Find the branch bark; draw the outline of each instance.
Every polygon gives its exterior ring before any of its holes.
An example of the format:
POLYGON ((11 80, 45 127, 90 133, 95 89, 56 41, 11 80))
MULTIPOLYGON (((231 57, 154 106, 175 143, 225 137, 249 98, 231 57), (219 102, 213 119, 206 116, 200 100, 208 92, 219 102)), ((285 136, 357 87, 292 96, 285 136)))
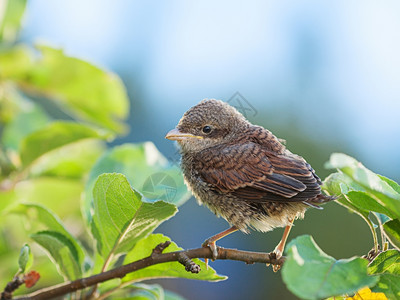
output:
MULTIPOLYGON (((189 259, 198 258, 212 258, 212 251, 207 247, 166 253, 162 253, 158 250, 154 250, 150 256, 134 262, 89 277, 83 278, 49 287, 21 296, 14 298, 15 300, 30 299, 36 300, 43 299, 49 299, 67 294, 79 290, 116 278, 122 278, 127 274, 152 265, 168 262, 176 261, 185 265, 187 270, 192 271, 186 266, 194 264, 187 261, 184 264, 182 261, 182 256, 189 259)), ((274 255, 267 253, 244 251, 233 249, 229 249, 218 247, 218 259, 225 260, 232 260, 244 262, 248 264, 261 263, 277 265, 281 266, 285 262, 285 257, 276 259, 274 255)))

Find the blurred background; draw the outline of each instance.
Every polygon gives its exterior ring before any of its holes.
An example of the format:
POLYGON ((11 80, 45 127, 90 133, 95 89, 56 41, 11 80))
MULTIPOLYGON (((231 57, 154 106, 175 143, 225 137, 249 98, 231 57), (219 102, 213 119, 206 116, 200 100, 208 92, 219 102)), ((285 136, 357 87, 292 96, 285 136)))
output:
MULTIPOLYGON (((344 152, 355 157, 372 170, 400 182, 400 157, 398 150, 400 143, 400 1, 366 1, 362 3, 343 1, 320 2, 315 0, 295 1, 119 1, 35 0, 28 3, 20 41, 27 43, 44 42, 50 45, 63 48, 68 55, 79 57, 119 74, 126 86, 131 100, 129 134, 112 143, 151 141, 170 159, 178 161, 175 143, 164 139, 166 132, 173 128, 187 109, 205 98, 221 99, 237 107, 251 122, 266 127, 279 137, 287 140, 287 147, 310 162, 322 179, 332 172, 323 168, 331 152, 344 152)), ((226 282, 212 283, 184 280, 161 280, 157 282, 189 299, 296 299, 285 287, 279 274, 262 265, 247 265, 238 262, 218 261, 211 264, 221 274, 230 276, 226 282)), ((305 220, 296 222, 289 239, 302 234, 311 234, 322 249, 336 258, 345 258, 366 253, 372 246, 372 239, 366 225, 361 219, 334 203, 329 203, 323 211, 308 210, 305 220)), ((183 248, 197 248, 208 237, 227 228, 228 224, 191 199, 181 207, 177 216, 162 225, 157 231, 169 236, 183 248)), ((277 229, 270 233, 233 234, 219 242, 220 246, 259 251, 272 251, 280 239, 283 229, 277 229)))

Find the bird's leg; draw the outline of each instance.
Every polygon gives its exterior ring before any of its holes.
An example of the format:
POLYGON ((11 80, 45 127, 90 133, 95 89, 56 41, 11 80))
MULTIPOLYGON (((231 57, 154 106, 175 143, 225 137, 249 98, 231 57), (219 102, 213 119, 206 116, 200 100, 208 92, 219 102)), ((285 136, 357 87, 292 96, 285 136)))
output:
MULTIPOLYGON (((232 226, 232 227, 213 236, 207 239, 203 242, 202 247, 208 247, 211 249, 212 253, 212 260, 213 260, 217 259, 218 255, 217 247, 216 245, 216 241, 238 230, 235 226, 232 226)), ((208 259, 205 259, 206 265, 208 265, 208 259)))
MULTIPOLYGON (((290 224, 286 226, 281 240, 275 248, 273 252, 270 254, 272 254, 278 259, 282 257, 286 242, 291 229, 294 221, 294 219, 289 219, 290 224)), ((273 265, 273 271, 276 272, 280 269, 280 265, 273 265)))

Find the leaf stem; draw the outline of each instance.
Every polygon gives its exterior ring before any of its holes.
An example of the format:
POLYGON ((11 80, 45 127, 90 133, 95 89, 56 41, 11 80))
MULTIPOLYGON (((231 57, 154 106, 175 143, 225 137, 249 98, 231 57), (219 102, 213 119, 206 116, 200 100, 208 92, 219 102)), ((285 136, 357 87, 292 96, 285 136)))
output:
POLYGON ((374 249, 375 253, 378 253, 379 249, 379 244, 376 231, 372 222, 368 219, 366 219, 367 222, 369 226, 373 236, 374 245, 374 249))
MULTIPOLYGON (((371 221, 361 213, 360 212, 341 203, 338 203, 350 209, 356 213, 364 219, 368 225, 372 234, 374 246, 374 249, 375 253, 378 253, 379 249, 379 242, 377 236, 376 229, 375 231, 374 225, 371 221)), ((346 194, 343 194, 343 195, 348 202, 351 203, 351 202, 346 194)))

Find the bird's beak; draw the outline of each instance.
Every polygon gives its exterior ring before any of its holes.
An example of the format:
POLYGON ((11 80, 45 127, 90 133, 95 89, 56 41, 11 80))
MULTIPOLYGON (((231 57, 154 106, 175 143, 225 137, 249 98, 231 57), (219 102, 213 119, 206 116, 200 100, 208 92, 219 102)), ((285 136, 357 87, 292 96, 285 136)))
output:
POLYGON ((168 132, 165 138, 171 140, 185 140, 191 138, 203 139, 203 137, 201 136, 197 136, 192 134, 184 133, 181 132, 176 128, 168 132))

